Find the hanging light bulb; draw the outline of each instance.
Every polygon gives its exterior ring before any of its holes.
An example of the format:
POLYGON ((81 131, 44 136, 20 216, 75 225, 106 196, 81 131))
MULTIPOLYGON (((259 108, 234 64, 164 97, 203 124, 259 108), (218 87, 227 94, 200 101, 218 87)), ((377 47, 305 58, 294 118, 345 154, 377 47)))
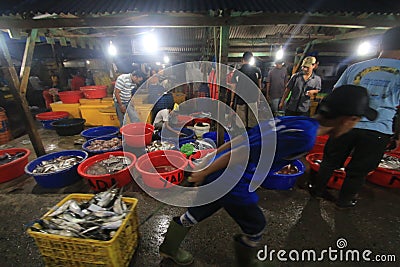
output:
POLYGON ((110 41, 109 48, 108 47, 108 52, 111 56, 115 56, 117 54, 117 50, 115 46, 113 45, 112 41, 110 41))
POLYGON ((275 56, 275 61, 278 61, 283 59, 284 53, 282 46, 281 46, 279 50, 277 52, 275 56))

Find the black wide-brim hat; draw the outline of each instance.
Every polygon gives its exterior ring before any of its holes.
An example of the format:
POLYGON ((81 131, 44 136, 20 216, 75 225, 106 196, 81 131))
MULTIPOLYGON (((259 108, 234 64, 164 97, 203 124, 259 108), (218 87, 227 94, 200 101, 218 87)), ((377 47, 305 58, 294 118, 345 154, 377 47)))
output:
POLYGON ((322 115, 327 118, 334 118, 340 116, 355 116, 366 117, 367 119, 372 121, 376 119, 378 115, 377 111, 369 106, 369 97, 367 89, 363 87, 354 85, 343 85, 336 88, 328 95, 322 100, 317 109, 317 113, 322 115))

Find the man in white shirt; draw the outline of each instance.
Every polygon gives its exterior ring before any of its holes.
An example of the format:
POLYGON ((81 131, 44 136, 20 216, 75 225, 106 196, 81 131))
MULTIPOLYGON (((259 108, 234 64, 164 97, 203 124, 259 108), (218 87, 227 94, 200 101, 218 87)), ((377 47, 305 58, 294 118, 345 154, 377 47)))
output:
POLYGON ((124 116, 127 111, 131 122, 135 121, 139 121, 138 116, 133 108, 128 108, 129 103, 132 96, 136 91, 139 85, 146 77, 146 75, 140 71, 135 70, 131 73, 127 74, 121 74, 117 79, 115 85, 113 96, 114 103, 117 115, 120 122, 120 126, 122 126, 124 121, 124 116))

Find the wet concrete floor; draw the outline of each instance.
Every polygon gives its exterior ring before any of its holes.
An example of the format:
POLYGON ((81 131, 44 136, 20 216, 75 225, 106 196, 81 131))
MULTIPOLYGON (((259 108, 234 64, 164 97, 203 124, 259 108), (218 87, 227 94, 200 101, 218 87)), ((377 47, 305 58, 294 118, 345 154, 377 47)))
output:
MULTIPOLYGON (((368 183, 364 187, 359 196, 359 202, 356 207, 348 210, 338 210, 332 202, 311 199, 307 191, 302 188, 307 175, 303 175, 292 190, 283 191, 259 189, 260 204, 267 219, 267 226, 263 242, 268 252, 282 250, 286 251, 284 257, 289 261, 279 261, 274 253, 274 266, 399 266, 400 256, 400 190, 384 188, 368 183), (358 250, 360 257, 364 250, 370 250, 369 258, 373 259, 378 256, 386 262, 344 261, 334 260, 335 255, 351 250, 358 250), (301 256, 302 250, 314 250, 319 256, 323 250, 335 250, 330 257, 327 253, 323 254, 325 260, 320 262, 308 261, 301 262, 289 259, 289 251, 295 251, 290 254, 295 258, 298 251, 301 256), (387 262, 393 260, 393 254, 397 262, 387 262)), ((59 189, 48 189, 40 187, 31 176, 24 175, 11 181, 0 184, 0 249, 0 266, 44 266, 40 253, 33 239, 26 234, 26 225, 39 218, 49 209, 70 193, 92 193, 91 189, 83 179, 72 185, 59 189)), ((161 259, 158 253, 158 247, 161 243, 169 222, 173 216, 181 215, 186 209, 162 204, 142 191, 132 182, 123 195, 138 198, 138 207, 140 241, 130 266, 175 266, 171 261, 161 259)), ((213 216, 193 228, 181 246, 194 254, 195 262, 190 266, 234 266, 234 258, 232 236, 241 231, 225 211, 221 210, 213 216)), ((53 131, 40 129, 40 134, 47 152, 60 151, 68 149, 80 149, 79 145, 74 146, 74 141, 80 136, 60 137, 53 131)), ((9 142, 10 146, 32 148, 27 135, 9 142)), ((35 153, 31 153, 30 160, 36 158, 35 153)), ((338 194, 333 189, 331 193, 338 194)))

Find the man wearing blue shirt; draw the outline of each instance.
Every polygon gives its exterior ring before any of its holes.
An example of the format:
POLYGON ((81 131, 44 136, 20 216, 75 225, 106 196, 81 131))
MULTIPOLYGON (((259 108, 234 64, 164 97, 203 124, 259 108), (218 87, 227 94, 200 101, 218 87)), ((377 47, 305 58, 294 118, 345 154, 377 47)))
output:
MULTIPOLYGON (((387 145, 393 133, 393 121, 397 106, 399 105, 400 93, 400 27, 395 27, 385 32, 382 37, 381 44, 381 52, 378 58, 357 63, 347 68, 338 81, 335 86, 336 87, 346 84, 358 85, 367 88, 371 107, 377 110, 378 114, 377 120, 371 121, 366 118, 362 118, 360 122, 349 133, 337 138, 330 138, 326 144, 323 158, 315 184, 310 193, 317 198, 322 198, 327 195, 326 186, 334 170, 340 168, 343 163, 350 154, 352 158, 346 168, 346 177, 342 186, 336 205, 340 208, 354 207, 356 204, 356 195, 362 187, 364 180, 368 173, 377 167, 385 151, 387 145)), ((397 141, 397 147, 399 144, 398 131, 394 136, 397 141)))
POLYGON ((258 182, 262 183, 266 176, 280 170, 284 166, 299 158, 312 149, 317 135, 328 134, 337 137, 349 131, 364 115, 373 120, 376 116, 376 111, 369 107, 369 101, 366 89, 360 86, 346 85, 340 87, 321 101, 317 114, 315 118, 302 117, 280 117, 274 120, 268 120, 261 122, 246 133, 238 136, 218 148, 215 156, 211 161, 205 160, 193 171, 189 181, 202 185, 198 190, 196 200, 204 198, 208 191, 200 191, 211 184, 213 192, 219 189, 218 185, 226 185, 233 181, 237 181, 229 191, 215 200, 206 202, 190 208, 180 217, 174 217, 170 224, 164 240, 159 250, 163 257, 170 258, 180 265, 187 265, 193 263, 193 256, 179 247, 191 227, 209 217, 223 207, 240 227, 243 233, 234 237, 235 250, 238 266, 254 266, 258 265, 256 254, 266 223, 263 212, 257 204, 258 198, 253 184, 258 182), (245 172, 239 172, 241 166, 245 172), (247 151, 250 151, 247 158, 247 151))

